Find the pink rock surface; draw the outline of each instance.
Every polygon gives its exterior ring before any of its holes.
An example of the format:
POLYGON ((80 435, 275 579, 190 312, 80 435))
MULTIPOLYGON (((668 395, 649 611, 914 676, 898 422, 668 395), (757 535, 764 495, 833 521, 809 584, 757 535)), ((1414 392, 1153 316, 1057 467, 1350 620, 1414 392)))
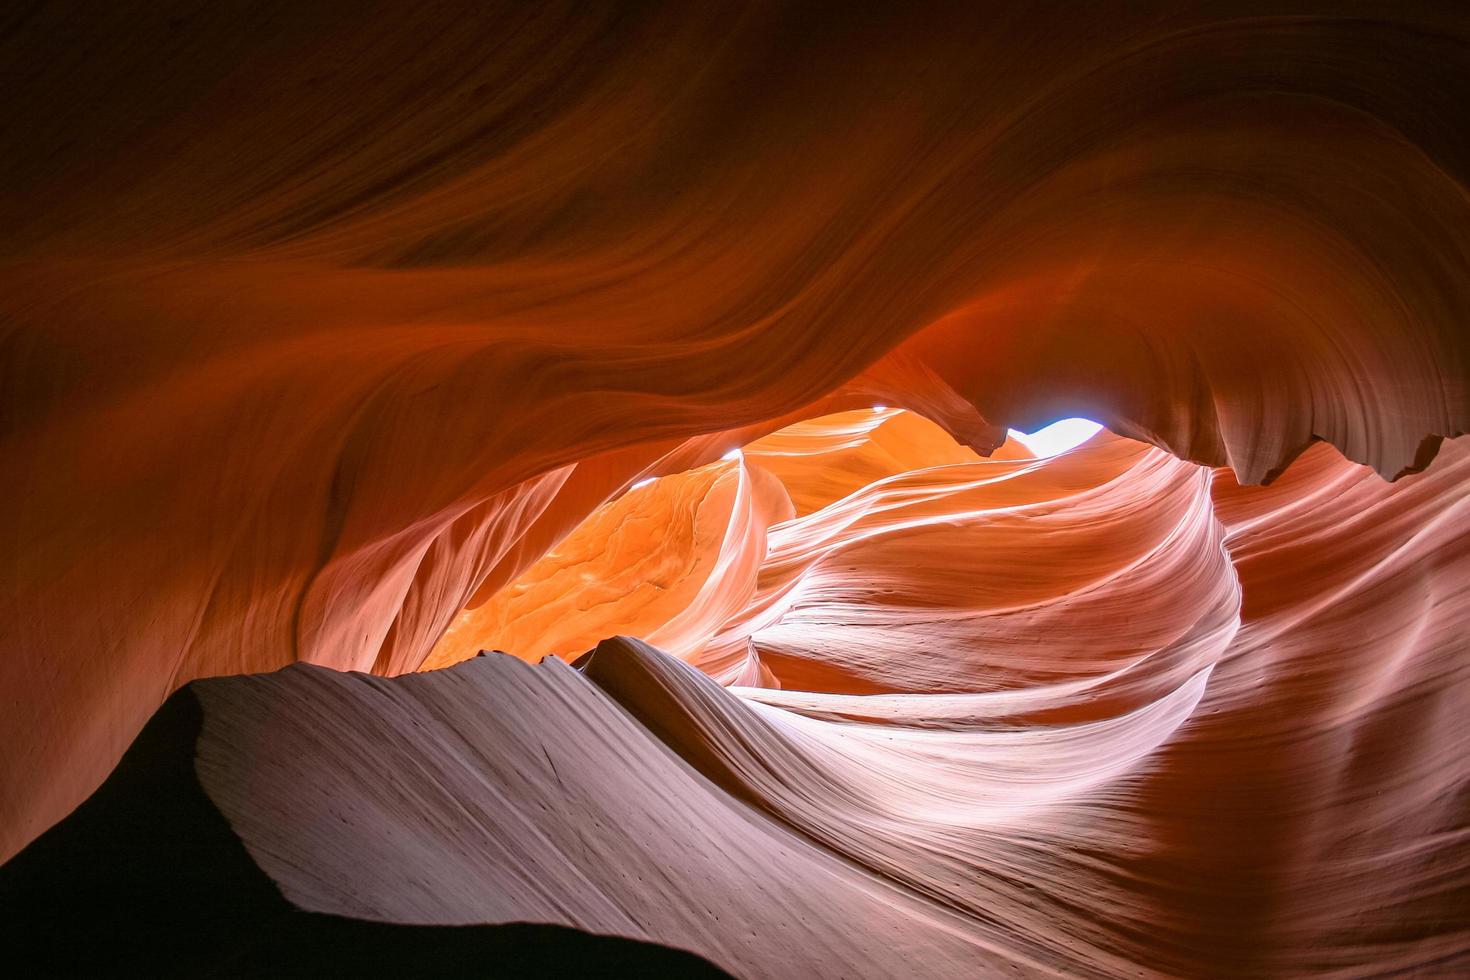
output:
MULTIPOLYGON (((1466 428, 1470 428, 1470 139, 1470 21, 1455 4, 1296 3, 1264 12, 1240 3, 1059 11, 1022 3, 869 9, 465 5, 435 0, 369 15, 320 5, 34 5, 0 32, 9 90, 0 118, 0 569, 0 858, 13 854, 93 792, 164 698, 192 680, 307 665, 393 677, 456 660, 497 631, 531 657, 629 629, 664 643, 673 659, 627 647, 625 706, 668 688, 708 745, 673 749, 740 772, 720 785, 767 816, 720 819, 744 860, 779 864, 794 833, 803 868, 841 867, 842 927, 787 895, 760 914, 787 942, 859 966, 892 951, 933 950, 932 973, 964 971, 976 946, 1019 969, 1358 973, 1431 968, 1462 955, 1465 915, 1466 428), (634 484, 653 475, 687 485, 664 502, 706 533, 659 548, 673 591, 633 607, 648 556, 596 552, 604 504, 636 511, 634 484), (1003 434, 1073 414, 1103 422, 1114 435, 1045 464, 1020 458, 1003 434), (585 594, 540 564, 561 545, 577 551, 585 594), (598 589, 620 612, 578 606, 598 589)), ((750 973, 775 963, 684 909, 650 927, 750 973)), ((423 690, 303 671, 363 714, 364 691, 423 690)), ((510 892, 592 917, 554 878, 510 892)), ((301 739, 351 742, 310 698, 301 739)), ((725 868, 720 885, 758 905, 769 889, 725 868)), ((575 687, 578 676, 511 664, 505 675, 575 687)), ((679 901, 693 902, 702 871, 689 864, 679 901)))
MULTIPOLYGON (((1428 473, 1393 484, 1319 446, 1268 489, 1106 434, 1058 458, 956 462, 885 477, 813 513, 756 529, 725 509, 728 524, 770 544, 749 603, 701 647, 685 634, 680 656, 739 686, 723 687, 679 659, 631 638, 605 641, 574 671, 553 657, 533 668, 500 654, 396 681, 310 670, 199 686, 208 721, 197 751, 201 782, 287 899, 310 911, 416 923, 540 921, 684 947, 741 976, 1242 975, 1452 973, 1470 964, 1463 927, 1470 870, 1463 834, 1470 677, 1462 660, 1470 566, 1470 440, 1449 442, 1428 473), (758 671, 734 674, 713 650, 746 648, 758 671)), ((664 479, 603 509, 568 540, 642 525, 629 512, 662 513, 669 497, 735 480, 745 460, 664 479)), ((598 579, 600 623, 624 600, 634 618, 650 613, 637 588, 619 600, 613 576, 598 579)), ((836 453, 851 458, 850 414, 802 425, 803 439, 829 423, 836 453)), ((728 550, 728 538, 670 527, 670 541, 728 550)))

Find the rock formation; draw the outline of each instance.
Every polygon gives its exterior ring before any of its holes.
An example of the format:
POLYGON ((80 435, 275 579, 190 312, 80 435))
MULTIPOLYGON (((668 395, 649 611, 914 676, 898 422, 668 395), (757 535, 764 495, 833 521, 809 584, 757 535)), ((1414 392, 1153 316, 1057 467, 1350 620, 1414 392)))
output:
POLYGON ((5 588, 0 593, 0 860, 0 890, 64 917, 68 877, 142 793, 219 844, 206 866, 254 896, 239 911, 301 939, 251 956, 303 957, 332 934, 403 951, 463 924, 456 950, 508 949, 490 927, 523 921, 651 943, 606 956, 694 953, 734 975, 1358 974, 1470 970, 1469 669, 1470 503, 1470 18, 1453 3, 1205 3, 1160 8, 945 4, 909 7, 433 3, 361 12, 333 4, 34 4, 0 26, 9 97, 0 128, 0 520, 5 588), (1005 434, 1078 414, 1108 427, 1079 449, 1040 460, 1005 434), (199 720, 155 729, 157 745, 104 781, 164 703, 199 720))

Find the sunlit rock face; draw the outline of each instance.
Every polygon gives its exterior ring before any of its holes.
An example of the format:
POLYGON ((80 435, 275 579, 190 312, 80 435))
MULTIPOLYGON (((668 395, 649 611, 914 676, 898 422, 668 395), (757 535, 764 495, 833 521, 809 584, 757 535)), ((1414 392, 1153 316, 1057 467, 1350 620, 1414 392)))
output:
POLYGON ((91 794, 160 703, 193 680, 310 667, 188 688, 205 713, 193 771, 264 873, 296 907, 420 923, 541 920, 668 942, 744 975, 790 975, 787 962, 858 974, 1293 972, 1463 969, 1466 895, 1466 430, 1470 415, 1470 20, 1453 4, 1335 3, 1256 9, 1238 3, 1064 12, 1007 3, 863 9, 416 5, 364 15, 307 3, 99 11, 42 3, 0 32, 9 90, 0 131, 0 563, 0 855, 11 856, 91 794), (381 818, 342 819, 339 838, 292 837, 310 813, 344 814, 289 787, 332 785, 347 799, 423 774, 476 829, 409 807, 392 815, 399 846, 376 883, 350 857, 380 839, 381 818), (574 855, 585 814, 663 834, 649 785, 708 816, 661 852, 633 852, 626 829, 574 855), (1007 435, 1077 415, 1108 428, 1079 449, 1042 459, 1007 435), (445 732, 392 714, 406 698, 442 720, 488 716, 469 765, 445 732), (514 774, 617 731, 535 793, 514 774), (504 829, 555 812, 547 850, 504 829), (426 866, 432 898, 403 897, 408 866, 426 866), (738 926, 713 922, 711 889, 745 913, 738 926), (479 870, 451 886, 449 845, 479 870), (635 883, 649 864, 672 869, 658 887, 635 883), (566 662, 619 633, 578 671, 566 662), (486 646, 528 661, 473 659, 486 646))
MULTIPOLYGON (((1464 929, 1470 858, 1463 841, 1470 679, 1462 659, 1470 614, 1470 438, 1449 441, 1427 473, 1390 484, 1324 446, 1311 449, 1268 489, 1105 432, 1055 456, 1037 457, 1017 438, 983 459, 911 412, 862 409, 807 420, 755 441, 740 454, 632 488, 606 504, 488 601, 461 614, 433 652, 431 670, 387 679, 302 665, 273 674, 195 682, 170 703, 202 718, 178 745, 183 773, 150 795, 150 818, 177 825, 182 802, 204 794, 265 880, 329 943, 324 915, 423 927, 538 922, 690 951, 737 976, 1138 976, 1448 973, 1470 966, 1464 929), (597 638, 627 628, 665 643, 597 638)), ((66 907, 64 898, 0 872, 0 893, 42 918, 66 907)), ((43 837, 43 854, 74 853, 75 817, 43 837)))
MULTIPOLYGON (((1430 472, 1392 485, 1321 446, 1308 451, 1272 488, 1243 487, 1232 476, 1105 433, 1057 457, 1036 459, 1014 442, 988 460, 946 444, 939 428, 893 412, 847 412, 803 423, 751 444, 738 465, 751 472, 772 458, 792 499, 829 501, 804 515, 744 532, 766 543, 743 609, 668 652, 732 687, 722 694, 658 651, 628 643, 599 646, 583 671, 717 785, 765 814, 966 921, 968 967, 1127 975, 1139 969, 1171 975, 1432 972, 1470 965, 1463 932, 1470 864, 1464 841, 1468 679, 1462 642, 1470 620, 1470 440, 1448 442, 1430 472), (893 460, 890 426, 912 447, 934 445, 937 464, 893 460)), ((568 540, 597 555, 591 532, 634 533, 664 506, 653 494, 609 504, 568 540)), ((942 943, 929 940, 925 975, 965 974, 942 943)), ((757 974, 779 975, 780 956, 759 964, 714 958, 757 974)), ((600 593, 595 617, 607 623, 612 603, 641 601, 600 593)), ((689 536, 667 522, 669 547, 687 546, 689 536)), ((666 480, 710 482, 700 471, 666 480)), ((456 637, 465 656, 480 644, 456 637)))

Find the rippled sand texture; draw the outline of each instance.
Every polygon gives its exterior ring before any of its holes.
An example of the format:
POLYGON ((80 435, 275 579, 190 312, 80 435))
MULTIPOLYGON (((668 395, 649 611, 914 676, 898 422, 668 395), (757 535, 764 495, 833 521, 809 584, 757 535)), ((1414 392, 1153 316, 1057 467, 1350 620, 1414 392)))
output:
MULTIPOLYGON (((1470 137, 1470 18, 1455 4, 1331 2, 1261 10, 1244 3, 1050 9, 1030 3, 826 10, 811 6, 414 4, 369 15, 324 4, 38 5, 0 29, 8 92, 0 117, 0 568, 0 854, 12 854, 92 792, 163 698, 194 678, 273 670, 294 662, 393 676, 457 659, 465 612, 569 655, 613 626, 566 585, 583 570, 618 603, 649 582, 627 625, 671 650, 604 657, 633 671, 672 671, 668 697, 725 719, 695 724, 700 765, 728 767, 727 785, 877 891, 821 928, 902 950, 933 945, 875 924, 896 901, 969 951, 976 935, 1029 963, 1182 969, 1205 958, 1241 969, 1415 965, 1457 951, 1464 939, 1465 448, 1450 439, 1470 428, 1470 137), (1095 418, 1121 437, 1045 465, 895 445, 824 451, 842 462, 798 487, 777 440, 735 462, 721 457, 790 424, 878 403, 926 415, 976 453, 1064 414, 1095 418), (695 535, 643 559, 613 547, 555 570, 537 562, 612 498, 695 535), (516 595, 557 621, 532 626, 516 595)), ((562 726, 563 718, 500 700, 507 724, 562 726)), ((317 739, 350 738, 317 712, 293 720, 317 739)), ((506 676, 563 676, 511 664, 506 676)))

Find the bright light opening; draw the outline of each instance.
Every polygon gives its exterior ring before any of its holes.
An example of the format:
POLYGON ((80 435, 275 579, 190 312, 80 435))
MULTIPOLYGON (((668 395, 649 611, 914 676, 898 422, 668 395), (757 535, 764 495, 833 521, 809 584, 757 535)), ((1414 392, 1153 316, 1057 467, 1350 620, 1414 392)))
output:
POLYGON ((721 458, 727 461, 733 461, 741 459, 742 455, 742 452, 740 448, 735 448, 724 454, 721 458))
POLYGON ((1024 433, 1011 429, 1008 435, 1018 441, 1039 458, 1055 456, 1082 444, 1095 435, 1102 427, 1099 423, 1080 418, 1070 418, 1055 422, 1033 433, 1024 433))
POLYGON ((631 485, 630 490, 636 490, 646 486, 650 485, 656 481, 657 477, 647 477, 636 482, 631 485))
POLYGON ((879 413, 883 412, 887 410, 887 406, 881 405, 874 405, 871 410, 875 413, 879 413))

